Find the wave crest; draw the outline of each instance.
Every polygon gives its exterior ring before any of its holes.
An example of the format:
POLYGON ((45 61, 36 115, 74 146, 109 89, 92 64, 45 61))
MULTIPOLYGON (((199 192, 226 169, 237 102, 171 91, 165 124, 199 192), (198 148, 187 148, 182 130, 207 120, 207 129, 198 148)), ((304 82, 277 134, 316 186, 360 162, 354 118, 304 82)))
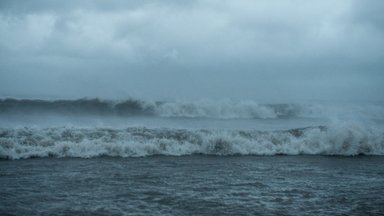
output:
POLYGON ((193 130, 160 128, 156 129, 144 128, 110 129, 105 128, 93 129, 60 127, 40 129, 36 128, 0 129, 0 159, 18 159, 38 157, 72 157, 89 158, 102 156, 125 157, 134 157, 158 155, 171 155, 176 156, 197 154, 218 155, 275 155, 279 154, 290 155, 298 155, 302 154, 317 155, 384 155, 384 133, 370 130, 364 130, 358 127, 324 127, 320 126, 279 131, 267 132, 263 131, 225 130, 193 130))
POLYGON ((14 113, 19 114, 47 114, 74 115, 128 116, 149 116, 172 117, 203 118, 235 119, 238 118, 276 118, 294 116, 300 113, 301 106, 292 104, 259 104, 253 101, 242 101, 238 102, 228 101, 207 101, 209 100, 194 102, 153 102, 131 99, 120 101, 111 101, 96 99, 60 100, 48 100, 16 99, 8 98, 6 99, 0 99, 0 114, 10 114, 14 113))

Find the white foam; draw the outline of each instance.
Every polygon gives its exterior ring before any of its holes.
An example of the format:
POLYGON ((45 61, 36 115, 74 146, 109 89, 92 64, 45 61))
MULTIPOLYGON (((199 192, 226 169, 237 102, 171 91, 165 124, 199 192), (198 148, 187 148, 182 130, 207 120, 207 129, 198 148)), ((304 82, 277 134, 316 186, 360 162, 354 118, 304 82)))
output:
MULTIPOLYGON (((263 105, 259 104, 254 101, 242 101, 236 102, 228 100, 217 101, 205 100, 193 102, 167 102, 160 105, 156 107, 156 112, 159 116, 168 117, 189 117, 193 118, 195 117, 218 118, 223 119, 246 118, 276 118, 281 115, 285 115, 287 113, 282 113, 276 110, 276 107, 268 105, 263 105)), ((286 105, 286 109, 292 108, 286 105)))
POLYGON ((267 132, 257 131, 217 130, 197 130, 165 129, 129 128, 125 130, 115 129, 93 129, 71 128, 62 127, 41 129, 36 128, 0 129, 0 158, 7 159, 19 159, 35 157, 76 157, 87 158, 103 156, 124 157, 136 157, 156 155, 169 155, 178 156, 196 154, 223 155, 274 155, 278 154, 295 155, 303 154, 314 155, 343 155, 347 156, 363 154, 368 155, 384 155, 384 134, 382 130, 370 128, 370 129, 348 124, 328 127, 315 127, 282 131, 267 132))

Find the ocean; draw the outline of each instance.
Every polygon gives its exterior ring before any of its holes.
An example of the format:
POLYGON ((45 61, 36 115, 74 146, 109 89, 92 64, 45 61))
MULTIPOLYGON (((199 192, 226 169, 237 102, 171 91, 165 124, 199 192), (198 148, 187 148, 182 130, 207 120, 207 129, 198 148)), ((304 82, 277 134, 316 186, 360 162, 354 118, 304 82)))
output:
POLYGON ((134 99, 120 100, 87 99, 69 100, 48 100, 4 98, 0 100, 0 215, 381 215, 384 211, 384 104, 376 102, 342 102, 280 103, 259 103, 255 101, 211 100, 187 101, 150 101, 134 99))

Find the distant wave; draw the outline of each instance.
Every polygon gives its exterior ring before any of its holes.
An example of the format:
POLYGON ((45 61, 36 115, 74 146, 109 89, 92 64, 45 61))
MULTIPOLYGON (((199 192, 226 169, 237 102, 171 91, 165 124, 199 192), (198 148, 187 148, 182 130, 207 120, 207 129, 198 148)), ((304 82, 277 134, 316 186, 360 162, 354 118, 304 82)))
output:
POLYGON ((15 113, 42 113, 69 114, 74 115, 78 114, 82 115, 86 114, 91 115, 147 115, 155 114, 154 105, 137 100, 131 99, 117 102, 113 101, 106 101, 98 99, 89 99, 67 100, 52 100, 26 99, 16 99, 9 98, 0 100, 0 114, 15 113))
POLYGON ((138 127, 123 129, 114 129, 102 128, 94 129, 61 127, 57 128, 34 128, 0 129, 0 159, 18 159, 42 157, 72 157, 89 158, 102 156, 123 157, 137 157, 157 155, 170 155, 177 156, 197 154, 212 155, 296 155, 304 154, 313 155, 384 155, 384 132, 378 131, 364 130, 358 127, 343 127, 335 128, 319 126, 320 127, 312 127, 270 132, 249 130, 193 130, 160 128, 154 129, 138 127))
POLYGON ((242 101, 238 102, 228 101, 210 101, 184 102, 151 102, 133 99, 121 101, 112 101, 96 99, 60 100, 14 99, 10 98, 0 99, 0 114, 36 114, 40 115, 49 114, 72 115, 129 116, 150 116, 173 117, 202 118, 237 119, 238 118, 278 118, 293 117, 302 114, 305 109, 302 105, 294 104, 259 104, 253 101, 242 101))

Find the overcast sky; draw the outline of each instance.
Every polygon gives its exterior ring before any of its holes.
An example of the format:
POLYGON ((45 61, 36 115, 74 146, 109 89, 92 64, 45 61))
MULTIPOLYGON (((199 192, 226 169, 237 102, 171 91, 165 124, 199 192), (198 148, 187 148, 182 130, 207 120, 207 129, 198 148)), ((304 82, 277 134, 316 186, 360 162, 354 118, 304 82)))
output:
POLYGON ((0 97, 44 97, 79 98, 85 97, 122 98, 132 97, 157 100, 170 99, 230 98, 269 101, 325 100, 384 100, 384 1, 380 0, 223 0, 180 1, 176 0, 62 0, 0 0, 0 97))

